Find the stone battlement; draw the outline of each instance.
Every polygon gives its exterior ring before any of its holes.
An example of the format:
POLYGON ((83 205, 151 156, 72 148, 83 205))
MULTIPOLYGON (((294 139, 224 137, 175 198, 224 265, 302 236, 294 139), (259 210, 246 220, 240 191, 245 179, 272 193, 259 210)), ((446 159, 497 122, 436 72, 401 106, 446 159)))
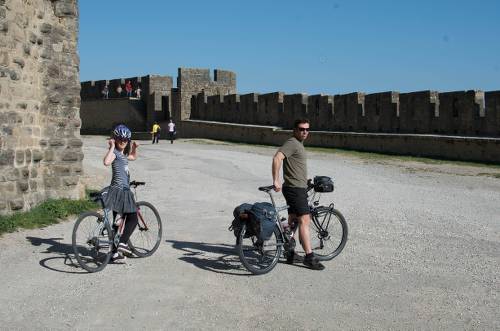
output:
POLYGON ((289 128, 293 126, 294 119, 304 117, 310 119, 312 128, 316 130, 356 132, 407 133, 500 137, 500 91, 483 92, 470 90, 450 92, 424 91, 401 93, 393 91, 369 94, 358 92, 339 95, 326 95, 286 94, 282 92, 240 95, 236 94, 222 95, 208 95, 203 91, 193 97, 191 119, 247 124, 268 125, 289 128))

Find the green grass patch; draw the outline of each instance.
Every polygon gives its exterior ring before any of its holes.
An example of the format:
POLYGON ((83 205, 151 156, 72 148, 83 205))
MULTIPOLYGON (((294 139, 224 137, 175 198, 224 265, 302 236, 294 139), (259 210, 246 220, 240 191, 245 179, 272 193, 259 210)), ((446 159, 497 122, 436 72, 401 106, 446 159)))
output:
MULTIPOLYGON (((42 227, 57 223, 61 220, 71 215, 76 215, 87 210, 94 210, 98 208, 97 204, 86 199, 82 200, 58 199, 51 199, 42 203, 29 211, 16 213, 8 216, 0 216, 0 235, 4 233, 13 232, 20 228, 30 229, 42 227)), ((90 192, 86 192, 88 197, 90 192)))

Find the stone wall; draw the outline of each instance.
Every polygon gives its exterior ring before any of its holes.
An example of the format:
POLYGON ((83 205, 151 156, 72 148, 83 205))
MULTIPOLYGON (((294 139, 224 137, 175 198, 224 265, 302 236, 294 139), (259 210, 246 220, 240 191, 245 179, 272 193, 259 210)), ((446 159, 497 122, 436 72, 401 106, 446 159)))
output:
MULTIPOLYGON (((310 119, 313 130, 341 131, 347 132, 396 133, 414 133, 471 136, 500 137, 499 91, 484 92, 480 91, 467 91, 445 92, 425 91, 402 93, 393 91, 369 94, 359 92, 342 95, 326 95, 286 94, 279 92, 266 94, 230 95, 213 94, 208 97, 205 90, 193 98, 190 106, 194 111, 189 118, 212 121, 221 121, 235 123, 279 126, 291 129, 295 118, 304 117, 310 119)), ((186 117, 190 112, 185 110, 186 117)))
POLYGON ((103 133, 109 133, 112 127, 118 123, 123 123, 130 127, 133 131, 147 131, 155 121, 160 122, 166 121, 170 119, 172 110, 171 101, 171 94, 173 81, 171 76, 150 75, 140 77, 133 77, 94 81, 86 81, 81 83, 81 106, 80 113, 82 120, 82 133, 88 134, 103 133), (125 82, 130 81, 135 92, 137 87, 141 87, 141 94, 139 99, 135 93, 132 97, 127 97, 125 90, 125 82), (109 89, 108 99, 104 99, 102 92, 106 84, 109 89), (116 91, 119 86, 123 89, 121 94, 116 91))
MULTIPOLYGON (((466 137, 431 135, 406 134, 369 133, 313 131, 306 142, 306 146, 312 146, 332 148, 337 148, 381 153, 432 157, 444 159, 485 162, 500 164, 500 138, 466 137)), ((280 145, 292 135, 292 131, 276 127, 238 124, 191 120, 182 121, 183 129, 183 136, 189 138, 204 138, 257 144, 280 145)))
POLYGON ((0 0, 0 214, 7 214, 16 210, 27 210, 48 198, 77 198, 83 196, 83 189, 78 179, 82 173, 82 142, 79 134, 81 122, 79 115, 80 100, 79 61, 77 53, 78 18, 77 0, 0 0))

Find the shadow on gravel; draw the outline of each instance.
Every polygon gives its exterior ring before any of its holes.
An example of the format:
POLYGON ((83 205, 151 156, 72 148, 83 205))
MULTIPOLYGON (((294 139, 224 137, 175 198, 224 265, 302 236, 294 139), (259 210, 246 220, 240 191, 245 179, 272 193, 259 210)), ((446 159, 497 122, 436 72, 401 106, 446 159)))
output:
POLYGON ((166 242, 171 244, 173 248, 183 251, 184 255, 178 259, 192 264, 201 269, 214 272, 242 276, 248 276, 249 272, 242 266, 238 257, 235 253, 234 246, 230 245, 178 241, 172 240, 167 240, 166 242))
POLYGON ((89 273, 82 269, 78 269, 81 271, 72 271, 70 270, 80 268, 77 262, 73 260, 73 252, 72 245, 59 242, 64 238, 48 238, 26 237, 27 240, 34 246, 38 246, 47 245, 46 250, 40 253, 47 254, 56 254, 57 256, 48 257, 39 261, 39 264, 43 267, 53 271, 65 273, 80 274, 89 273), (64 266, 68 269, 64 270, 64 266))

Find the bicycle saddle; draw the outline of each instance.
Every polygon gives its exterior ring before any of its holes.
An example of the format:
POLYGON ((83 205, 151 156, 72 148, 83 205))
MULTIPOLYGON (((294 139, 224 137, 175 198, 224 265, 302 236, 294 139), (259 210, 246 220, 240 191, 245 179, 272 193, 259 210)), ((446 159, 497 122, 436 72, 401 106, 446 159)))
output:
POLYGON ((269 185, 271 186, 263 186, 258 188, 259 191, 270 192, 268 191, 274 190, 275 186, 273 185, 269 185))

